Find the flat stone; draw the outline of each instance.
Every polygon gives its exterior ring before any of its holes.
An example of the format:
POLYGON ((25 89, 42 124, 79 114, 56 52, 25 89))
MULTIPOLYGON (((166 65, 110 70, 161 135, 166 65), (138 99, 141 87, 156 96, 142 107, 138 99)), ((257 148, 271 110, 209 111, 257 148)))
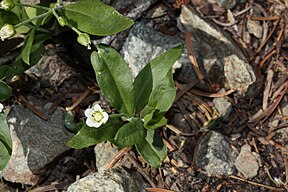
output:
POLYGON ((66 80, 77 74, 74 69, 63 60, 63 55, 59 55, 55 49, 49 49, 44 52, 42 57, 38 63, 27 70, 24 72, 28 75, 34 79, 39 79, 38 81, 45 87, 50 87, 48 86, 56 87, 60 85, 66 80))
POLYGON ((234 174, 235 170, 234 164, 236 157, 236 155, 232 148, 228 138, 222 134, 214 131, 210 131, 204 136, 199 145, 197 149, 196 157, 195 158, 195 162, 197 167, 202 169, 207 176, 226 175, 230 175, 234 174))
POLYGON ((236 4, 236 0, 216 0, 217 4, 222 7, 227 9, 231 9, 234 8, 236 4))
POLYGON ((98 170, 102 170, 106 169, 107 166, 111 161, 118 151, 117 147, 113 146, 112 145, 110 142, 104 142, 97 144, 94 149, 94 151, 96 159, 96 166, 98 170))
MULTIPOLYGON (((231 115, 233 108, 232 109, 232 104, 224 97, 218 97, 220 98, 215 98, 213 99, 213 103, 215 107, 220 114, 220 115, 224 117, 223 118, 224 121, 228 120, 229 122, 229 116, 231 115)), ((224 92, 223 91, 223 89, 218 92, 220 93, 224 92)))
MULTIPOLYGON (((174 47, 183 42, 178 36, 169 36, 156 31, 151 27, 147 26, 141 22, 135 23, 122 47, 120 52, 125 60, 128 64, 131 70, 134 77, 138 74, 143 67, 150 61, 158 56, 170 48, 174 47)), ((184 55, 174 64, 174 69, 181 67, 181 63, 183 66, 183 61, 189 64, 188 58, 186 53, 186 59, 184 55)))
POLYGON ((47 122, 43 120, 28 109, 23 107, 22 105, 13 105, 7 117, 13 146, 11 158, 4 170, 0 174, 6 180, 19 183, 31 185, 35 185, 39 179, 41 173, 45 172, 45 166, 53 161, 58 156, 70 148, 65 143, 74 135, 67 131, 64 125, 65 115, 65 110, 58 107, 54 113, 49 118, 47 122))
POLYGON ((197 11, 190 6, 183 5, 181 11, 178 27, 184 32, 190 32, 193 49, 200 68, 205 70, 203 72, 206 78, 210 79, 210 81, 218 84, 225 89, 232 89, 237 90, 238 96, 248 96, 252 95, 252 91, 247 93, 248 89, 252 89, 256 79, 254 72, 241 48, 219 27, 213 23, 201 17, 197 11))
POLYGON ((247 144, 246 144, 242 146, 241 149, 240 153, 236 160, 235 165, 238 171, 242 173, 246 179, 249 179, 254 177, 257 175, 259 168, 259 164, 257 159, 257 155, 253 154, 251 151, 251 147, 247 144))
POLYGON ((147 186, 142 177, 136 172, 129 172, 122 168, 116 168, 118 169, 113 169, 110 171, 101 170, 95 173, 89 175, 71 184, 67 190, 67 192, 86 192, 90 191, 109 192, 145 192, 145 189, 147 186))

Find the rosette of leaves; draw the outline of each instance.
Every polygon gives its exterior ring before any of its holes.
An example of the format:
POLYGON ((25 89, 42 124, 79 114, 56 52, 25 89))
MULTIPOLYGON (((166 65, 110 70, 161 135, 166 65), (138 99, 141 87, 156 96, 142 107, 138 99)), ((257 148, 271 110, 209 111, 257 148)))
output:
POLYGON ((99 128, 94 128, 84 125, 80 130, 67 144, 74 148, 81 148, 90 146, 107 140, 119 147, 130 147, 134 146, 138 152, 146 162, 155 167, 159 167, 166 156, 167 152, 166 146, 156 129, 165 125, 168 122, 164 115, 172 105, 176 95, 176 90, 173 79, 172 72, 172 66, 180 56, 182 51, 182 45, 178 46, 167 51, 148 63, 134 79, 128 66, 119 54, 119 53, 109 46, 99 45, 96 51, 92 52, 91 56, 91 60, 96 76, 98 83, 105 96, 111 104, 120 114, 114 114, 110 115, 108 122, 99 128))

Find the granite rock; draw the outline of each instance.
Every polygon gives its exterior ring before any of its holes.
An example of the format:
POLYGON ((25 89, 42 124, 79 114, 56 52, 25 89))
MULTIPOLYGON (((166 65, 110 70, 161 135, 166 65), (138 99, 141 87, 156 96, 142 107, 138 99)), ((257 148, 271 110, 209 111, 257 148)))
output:
POLYGON ((199 13, 195 9, 190 6, 186 6, 182 6, 181 14, 179 19, 178 26, 183 32, 190 32, 191 36, 192 46, 199 65, 200 69, 204 69, 204 75, 212 82, 219 84, 221 88, 237 90, 237 96, 251 96, 256 79, 256 76, 250 65, 246 56, 242 50, 235 41, 232 40, 229 35, 225 33, 222 29, 213 23, 201 17, 199 13))
POLYGON ((147 187, 147 185, 142 178, 137 172, 129 172, 122 168, 116 168, 118 169, 113 169, 110 171, 101 170, 95 173, 89 175, 71 184, 67 190, 67 192, 81 192, 85 191, 106 192, 145 192, 145 187, 147 187))
POLYGON ((241 149, 240 153, 235 162, 235 165, 238 171, 242 173, 246 179, 250 179, 256 176, 258 172, 259 168, 259 164, 257 159, 259 159, 259 154, 257 158, 257 154, 251 152, 251 148, 250 146, 246 144, 241 147, 241 149))
POLYGON ((65 129, 64 122, 65 110, 62 108, 57 108, 55 112, 49 117, 48 121, 43 120, 28 109, 23 107, 22 105, 13 105, 7 117, 9 127, 13 146, 11 158, 7 165, 0 174, 5 180, 24 184, 33 185, 37 183, 42 173, 45 172, 45 166, 52 162, 58 156, 70 148, 65 144, 73 135, 65 129))
POLYGON ((205 135, 198 146, 195 161, 197 167, 202 169, 207 176, 226 175, 230 175, 234 173, 235 172, 235 168, 234 164, 236 157, 236 155, 232 148, 228 138, 220 133, 214 131, 210 131, 205 135))

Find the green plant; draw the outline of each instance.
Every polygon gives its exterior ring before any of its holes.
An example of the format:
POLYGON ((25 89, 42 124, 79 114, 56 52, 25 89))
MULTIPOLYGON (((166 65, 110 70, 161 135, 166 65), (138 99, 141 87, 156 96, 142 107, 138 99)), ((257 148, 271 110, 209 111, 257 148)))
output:
POLYGON ((57 35, 63 31, 71 29, 78 35, 77 41, 81 44, 89 48, 90 42, 90 35, 103 36, 110 35, 119 32, 128 28, 133 24, 132 20, 123 16, 111 7, 103 3, 99 0, 83 0, 70 4, 64 5, 62 0, 58 0, 57 3, 52 3, 47 7, 43 5, 31 5, 23 4, 18 0, 2 0, 0 3, 0 37, 2 41, 8 40, 16 34, 25 34, 26 36, 21 52, 12 64, 0 65, 0 102, 2 102, 10 97, 12 92, 10 87, 2 79, 10 79, 15 75, 20 74, 25 70, 36 64, 40 59, 44 49, 43 43, 49 39, 53 39, 57 35))
POLYGON ((86 110, 85 114, 87 118, 86 122, 79 131, 67 144, 74 148, 81 148, 96 144, 107 140, 119 147, 130 147, 135 146, 136 149, 146 162, 155 167, 159 167, 166 156, 167 152, 166 146, 156 129, 165 125, 167 121, 164 115, 172 105, 176 95, 176 91, 172 75, 172 66, 182 53, 182 45, 176 47, 169 50, 147 64, 133 80, 129 67, 116 50, 106 45, 97 45, 97 51, 92 52, 91 57, 91 61, 96 75, 97 81, 102 91, 111 104, 121 114, 113 114, 109 116, 96 104, 86 110))
MULTIPOLYGON (((147 64, 134 80, 127 65, 116 50, 106 45, 96 45, 98 51, 92 51, 91 60, 99 86, 104 94, 111 104, 119 113, 109 115, 97 104, 85 110, 86 122, 73 123, 73 114, 68 110, 66 118, 66 126, 71 130, 79 132, 66 144, 74 148, 81 148, 96 144, 107 140, 119 147, 129 147, 134 146, 143 159, 154 167, 159 167, 166 156, 167 152, 166 146, 156 129, 168 123, 164 115, 170 108, 175 98, 176 92, 172 74, 172 66, 179 57, 182 51, 182 46, 178 46, 169 50, 147 64)), ((113 34, 128 28, 132 25, 133 21, 121 15, 111 7, 104 4, 99 0, 82 0, 66 5, 60 0, 47 6, 22 4, 19 0, 3 0, 0 4, 0 37, 2 41, 12 38, 17 34, 25 34, 26 38, 20 53, 13 63, 0 65, 0 103, 11 97, 12 91, 5 81, 22 72, 38 62, 44 49, 44 43, 58 34, 66 30, 72 30, 78 35, 77 42, 90 49, 90 35, 103 36, 113 34)), ((0 147, 0 153, 10 154, 12 148, 6 136, 0 143, 6 142, 5 149, 0 147)), ((1 123, 6 121, 4 116, 0 116, 1 123)), ((3 126, 3 131, 9 128, 3 126)))
MULTIPOLYGON (((20 53, 13 62, 0 65, 0 103, 6 100, 12 95, 12 89, 6 82, 14 76, 20 74, 27 69, 34 65, 39 61, 44 50, 44 43, 49 39, 54 40, 57 35, 63 31, 72 30, 78 34, 77 42, 90 49, 90 35, 104 36, 113 34, 128 28, 133 24, 132 20, 123 16, 111 7, 103 3, 99 0, 84 0, 78 1, 72 4, 63 4, 62 0, 58 0, 57 3, 52 3, 47 6, 41 5, 23 4, 18 0, 2 0, 0 3, 0 43, 11 41, 20 34, 25 35, 25 40, 20 53)), ((10 157, 12 145, 5 116, 2 112, 0 118, 0 171, 4 168, 10 157)), ((6 50, 8 53, 10 50, 6 50)))

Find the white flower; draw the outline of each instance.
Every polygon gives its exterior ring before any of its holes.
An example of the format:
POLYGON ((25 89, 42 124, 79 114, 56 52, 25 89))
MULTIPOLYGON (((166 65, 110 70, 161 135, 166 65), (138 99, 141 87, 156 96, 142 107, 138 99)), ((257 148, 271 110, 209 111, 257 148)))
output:
POLYGON ((87 117, 86 122, 86 124, 90 127, 96 127, 96 128, 100 127, 100 126, 108 121, 108 114, 104 111, 102 109, 99 104, 96 104, 91 107, 93 108, 89 108, 85 110, 85 116, 87 117))
POLYGON ((0 112, 2 112, 4 107, 2 103, 0 103, 0 112))

